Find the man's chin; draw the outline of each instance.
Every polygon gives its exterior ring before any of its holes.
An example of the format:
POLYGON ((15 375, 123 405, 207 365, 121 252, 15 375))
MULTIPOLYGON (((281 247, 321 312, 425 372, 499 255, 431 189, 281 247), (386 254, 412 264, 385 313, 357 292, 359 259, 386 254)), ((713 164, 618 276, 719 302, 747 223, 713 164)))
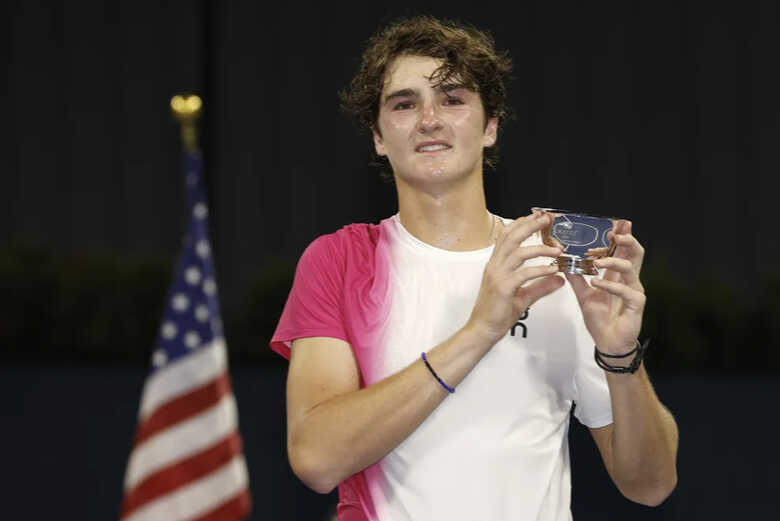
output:
POLYGON ((465 171, 458 171, 451 168, 439 167, 434 167, 413 173, 412 175, 400 176, 408 183, 412 185, 416 185, 435 184, 451 182, 464 179, 468 177, 469 173, 465 171))

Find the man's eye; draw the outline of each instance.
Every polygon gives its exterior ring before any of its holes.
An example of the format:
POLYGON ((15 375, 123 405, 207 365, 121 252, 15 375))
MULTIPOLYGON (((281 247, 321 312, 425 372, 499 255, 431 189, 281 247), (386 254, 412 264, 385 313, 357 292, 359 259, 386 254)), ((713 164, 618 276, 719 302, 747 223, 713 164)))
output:
POLYGON ((393 108, 393 110, 402 110, 409 109, 413 108, 413 103, 408 101, 404 101, 396 104, 393 108))
POLYGON ((459 98, 455 97, 447 97, 445 101, 446 106, 447 105, 462 105, 463 101, 459 98))

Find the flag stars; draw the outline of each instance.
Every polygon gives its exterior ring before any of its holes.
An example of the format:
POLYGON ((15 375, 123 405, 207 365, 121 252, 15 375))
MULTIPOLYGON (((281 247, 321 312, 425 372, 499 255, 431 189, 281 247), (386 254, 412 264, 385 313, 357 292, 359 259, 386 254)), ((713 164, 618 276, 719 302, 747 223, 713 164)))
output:
POLYGON ((205 259, 209 256, 211 251, 210 246, 207 240, 203 239, 196 243, 195 249, 198 256, 205 259))
POLYGON ((194 313, 197 320, 204 323, 208 321, 210 314, 207 305, 198 305, 195 309, 194 313))
POLYGON ((217 287, 215 281, 211 278, 207 278, 203 284, 203 290, 206 295, 211 296, 216 295, 217 287))
POLYGON ((207 217, 208 213, 208 209, 205 203, 199 202, 194 205, 193 212, 194 217, 198 219, 203 219, 207 217))
POLYGON ((200 283, 202 276, 200 269, 195 266, 191 266, 185 270, 184 277, 187 283, 194 286, 200 283))
POLYGON ((190 302, 188 297, 182 293, 177 293, 172 299, 172 306, 175 311, 182 312, 186 311, 189 307, 190 302))
POLYGON ((166 352, 161 349, 157 349, 159 350, 154 351, 152 358, 152 363, 154 367, 159 368, 167 363, 168 359, 166 352))
POLYGON ((167 321, 162 325, 161 332, 162 337, 167 340, 171 340, 177 336, 178 330, 174 322, 167 321))
POLYGON ((201 343, 201 337, 197 332, 193 331, 188 331, 184 336, 184 344, 190 349, 194 349, 198 347, 201 343))

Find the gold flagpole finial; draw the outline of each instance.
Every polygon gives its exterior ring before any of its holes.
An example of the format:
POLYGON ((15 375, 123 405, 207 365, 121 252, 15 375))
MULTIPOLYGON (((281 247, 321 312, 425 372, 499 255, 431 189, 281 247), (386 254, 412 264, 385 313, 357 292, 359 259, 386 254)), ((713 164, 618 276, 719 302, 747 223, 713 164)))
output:
POLYGON ((192 153, 198 151, 197 129, 196 124, 202 112, 202 101, 199 96, 192 94, 181 94, 173 97, 170 103, 173 114, 179 121, 181 125, 181 137, 184 148, 192 153))

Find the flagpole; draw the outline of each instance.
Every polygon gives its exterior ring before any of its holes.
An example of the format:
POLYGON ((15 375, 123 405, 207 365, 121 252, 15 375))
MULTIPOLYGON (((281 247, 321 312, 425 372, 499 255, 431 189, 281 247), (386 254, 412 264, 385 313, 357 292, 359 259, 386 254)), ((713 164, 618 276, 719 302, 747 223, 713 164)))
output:
POLYGON ((203 105, 200 97, 193 94, 180 94, 173 97, 170 103, 173 114, 180 123, 181 127, 181 140, 185 150, 191 153, 197 153, 199 150, 198 144, 197 123, 202 113, 202 109, 203 105))

